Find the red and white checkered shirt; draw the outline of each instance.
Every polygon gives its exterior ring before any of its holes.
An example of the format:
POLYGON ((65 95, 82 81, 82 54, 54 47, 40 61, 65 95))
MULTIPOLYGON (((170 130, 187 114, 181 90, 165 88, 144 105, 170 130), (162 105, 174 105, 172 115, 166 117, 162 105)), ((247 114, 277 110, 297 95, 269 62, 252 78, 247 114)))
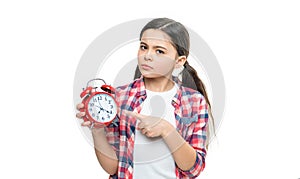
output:
MULTIPOLYGON (((176 128, 180 135, 194 148, 197 153, 194 165, 190 170, 186 171, 181 170, 177 165, 175 171, 177 179, 185 179, 197 177, 204 168, 205 164, 206 149, 205 147, 207 135, 208 121, 208 106, 202 94, 195 90, 181 86, 180 81, 174 78, 173 79, 179 87, 176 94, 172 100, 172 105, 174 108, 174 113, 176 121, 176 128)), ((133 160, 134 143, 136 127, 136 119, 122 114, 122 110, 127 110, 131 111, 135 110, 139 113, 142 107, 141 105, 146 98, 147 97, 143 77, 139 78, 131 83, 117 88, 116 91, 116 101, 120 109, 118 113, 118 117, 110 125, 105 128, 107 133, 107 140, 113 147, 116 152, 119 161, 118 168, 118 172, 114 175, 110 176, 111 179, 132 179, 133 169, 133 160)))

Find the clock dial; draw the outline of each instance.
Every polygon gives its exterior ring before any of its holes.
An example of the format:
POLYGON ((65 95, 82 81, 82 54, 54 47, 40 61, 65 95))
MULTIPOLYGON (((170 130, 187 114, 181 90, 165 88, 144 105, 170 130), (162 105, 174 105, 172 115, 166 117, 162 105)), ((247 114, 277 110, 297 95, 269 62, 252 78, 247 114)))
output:
POLYGON ((91 98, 88 103, 88 112, 89 114, 95 121, 103 123, 109 122, 115 118, 117 111, 117 107, 115 102, 113 98, 109 95, 105 93, 98 93, 91 98))

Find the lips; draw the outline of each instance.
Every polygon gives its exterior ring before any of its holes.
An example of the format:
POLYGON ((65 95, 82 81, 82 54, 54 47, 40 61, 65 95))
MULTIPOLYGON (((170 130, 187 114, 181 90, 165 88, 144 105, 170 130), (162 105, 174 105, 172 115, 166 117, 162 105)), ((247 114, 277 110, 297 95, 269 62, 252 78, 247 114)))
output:
POLYGON ((142 64, 141 67, 146 70, 152 69, 154 68, 150 66, 145 64, 142 64))

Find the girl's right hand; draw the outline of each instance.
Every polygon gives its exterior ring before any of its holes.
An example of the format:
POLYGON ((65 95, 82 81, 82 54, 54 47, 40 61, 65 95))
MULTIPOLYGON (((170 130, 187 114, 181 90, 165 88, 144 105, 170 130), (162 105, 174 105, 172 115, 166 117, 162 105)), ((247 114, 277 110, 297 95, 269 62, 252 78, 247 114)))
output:
MULTIPOLYGON (((80 103, 76 105, 76 109, 79 111, 77 114, 76 112, 76 116, 78 119, 82 119, 85 115, 85 112, 81 112, 80 111, 83 107, 84 109, 84 104, 82 103, 80 103)), ((90 127, 91 126, 91 122, 89 121, 84 121, 86 122, 82 122, 81 125, 83 126, 90 127)))
MULTIPOLYGON (((81 126, 87 127, 91 128, 92 127, 92 129, 98 128, 102 128, 105 126, 102 124, 96 124, 92 126, 92 123, 91 121, 85 121, 81 123, 81 126)), ((84 104, 82 103, 80 103, 76 105, 76 109, 80 112, 76 113, 76 117, 79 119, 84 119, 82 118, 86 115, 85 112, 81 112, 80 110, 84 108, 84 104)))

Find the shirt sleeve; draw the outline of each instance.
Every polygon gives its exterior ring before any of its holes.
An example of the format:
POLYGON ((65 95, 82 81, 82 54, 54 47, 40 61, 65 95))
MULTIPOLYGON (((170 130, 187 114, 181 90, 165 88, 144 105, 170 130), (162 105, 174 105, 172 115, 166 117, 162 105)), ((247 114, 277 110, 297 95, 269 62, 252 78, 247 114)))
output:
POLYGON ((118 126, 119 122, 115 119, 112 123, 105 127, 106 136, 108 143, 112 146, 113 150, 116 152, 117 158, 119 155, 119 128, 118 126))
POLYGON ((189 130, 193 131, 191 135, 190 137, 189 135, 189 144, 195 149, 196 153, 196 160, 192 168, 188 170, 184 171, 179 168, 178 169, 183 176, 187 176, 190 178, 194 178, 198 176, 203 170, 205 166, 206 149, 207 129, 208 117, 209 119, 208 110, 208 105, 205 100, 203 96, 200 99, 200 106, 198 102, 197 110, 198 108, 197 113, 198 119, 195 123, 194 125, 191 125, 189 130))

